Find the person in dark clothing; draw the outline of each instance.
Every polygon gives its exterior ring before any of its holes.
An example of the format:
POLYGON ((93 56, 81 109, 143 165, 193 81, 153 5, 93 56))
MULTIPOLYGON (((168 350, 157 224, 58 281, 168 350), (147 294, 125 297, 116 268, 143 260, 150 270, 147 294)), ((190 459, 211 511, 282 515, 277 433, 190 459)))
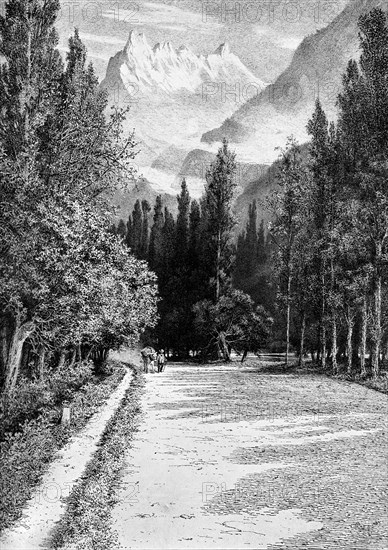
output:
POLYGON ((157 357, 157 372, 160 373, 164 371, 165 370, 166 358, 164 354, 164 350, 162 349, 158 352, 157 357))

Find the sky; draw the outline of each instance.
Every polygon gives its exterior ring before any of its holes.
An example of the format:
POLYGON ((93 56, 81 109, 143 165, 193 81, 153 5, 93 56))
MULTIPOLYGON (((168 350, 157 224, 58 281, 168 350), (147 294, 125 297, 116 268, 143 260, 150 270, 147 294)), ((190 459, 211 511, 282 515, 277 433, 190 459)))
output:
POLYGON ((155 0, 151 1, 137 0, 62 0, 60 16, 57 25, 60 35, 60 49, 66 51, 68 37, 77 26, 88 49, 89 56, 93 63, 100 78, 104 77, 109 58, 123 48, 132 29, 145 34, 150 44, 169 41, 177 48, 184 44, 198 54, 207 54, 213 51, 223 42, 228 42, 232 50, 257 77, 266 82, 272 82, 288 65, 296 48, 306 36, 327 25, 344 7, 350 0, 205 0, 155 0))

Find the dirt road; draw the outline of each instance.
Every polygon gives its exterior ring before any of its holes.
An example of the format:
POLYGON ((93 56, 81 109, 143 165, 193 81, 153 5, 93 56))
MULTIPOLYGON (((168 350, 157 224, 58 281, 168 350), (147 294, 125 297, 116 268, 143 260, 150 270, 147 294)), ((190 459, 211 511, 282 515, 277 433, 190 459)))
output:
POLYGON ((134 447, 127 453, 127 469, 113 515, 113 524, 123 548, 249 548, 381 550, 388 547, 386 476, 387 443, 384 432, 387 408, 385 396, 358 386, 312 375, 262 373, 253 365, 242 368, 234 365, 201 367, 169 364, 164 374, 147 374, 142 427, 136 436, 134 447))

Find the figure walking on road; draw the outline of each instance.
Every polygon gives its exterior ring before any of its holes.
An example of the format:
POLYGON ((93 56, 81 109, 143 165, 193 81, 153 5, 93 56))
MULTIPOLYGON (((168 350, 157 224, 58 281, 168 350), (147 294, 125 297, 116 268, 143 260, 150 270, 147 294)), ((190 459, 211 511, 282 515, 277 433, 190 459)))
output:
POLYGON ((149 353, 150 366, 149 364, 150 370, 150 372, 155 373, 155 368, 156 352, 153 348, 149 348, 152 350, 150 354, 149 353))
POLYGON ((154 348, 150 347, 146 347, 141 350, 141 354, 143 362, 143 369, 144 373, 148 373, 150 371, 155 372, 154 368, 154 364, 156 355, 156 352, 154 348))
POLYGON ((164 371, 165 369, 166 358, 164 354, 164 350, 162 349, 158 352, 157 357, 157 372, 160 373, 164 371))
POLYGON ((143 371, 144 373, 148 373, 149 359, 149 348, 145 348, 141 350, 141 355, 143 363, 143 371))

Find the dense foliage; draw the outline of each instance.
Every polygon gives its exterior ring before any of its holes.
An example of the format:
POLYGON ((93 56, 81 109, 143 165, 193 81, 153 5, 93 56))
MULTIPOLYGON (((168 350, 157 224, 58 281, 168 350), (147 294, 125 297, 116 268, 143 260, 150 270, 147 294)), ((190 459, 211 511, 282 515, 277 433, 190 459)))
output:
POLYGON ((69 51, 64 65, 56 47, 58 40, 54 25, 59 6, 56 0, 26 2, 11 0, 5 5, 5 17, 0 17, 0 53, 2 60, 0 71, 0 216, 0 283, 1 377, 3 396, 13 391, 21 369, 25 375, 43 378, 45 370, 59 368, 90 357, 97 363, 103 361, 108 350, 136 337, 155 321, 155 278, 144 263, 135 258, 109 230, 111 224, 110 197, 119 182, 131 176, 129 162, 135 155, 133 135, 122 138, 121 126, 125 113, 115 110, 106 117, 107 97, 99 88, 92 65, 86 65, 86 51, 76 31, 69 41, 69 51))
POLYGON ((256 304, 260 304, 273 314, 276 294, 276 286, 273 280, 273 275, 271 267, 271 257, 273 253, 274 245, 273 240, 267 230, 262 219, 258 227, 258 223, 257 204, 255 200, 249 206, 248 213, 248 217, 245 230, 238 236, 236 250, 236 259, 233 274, 233 284, 251 296, 256 304))

